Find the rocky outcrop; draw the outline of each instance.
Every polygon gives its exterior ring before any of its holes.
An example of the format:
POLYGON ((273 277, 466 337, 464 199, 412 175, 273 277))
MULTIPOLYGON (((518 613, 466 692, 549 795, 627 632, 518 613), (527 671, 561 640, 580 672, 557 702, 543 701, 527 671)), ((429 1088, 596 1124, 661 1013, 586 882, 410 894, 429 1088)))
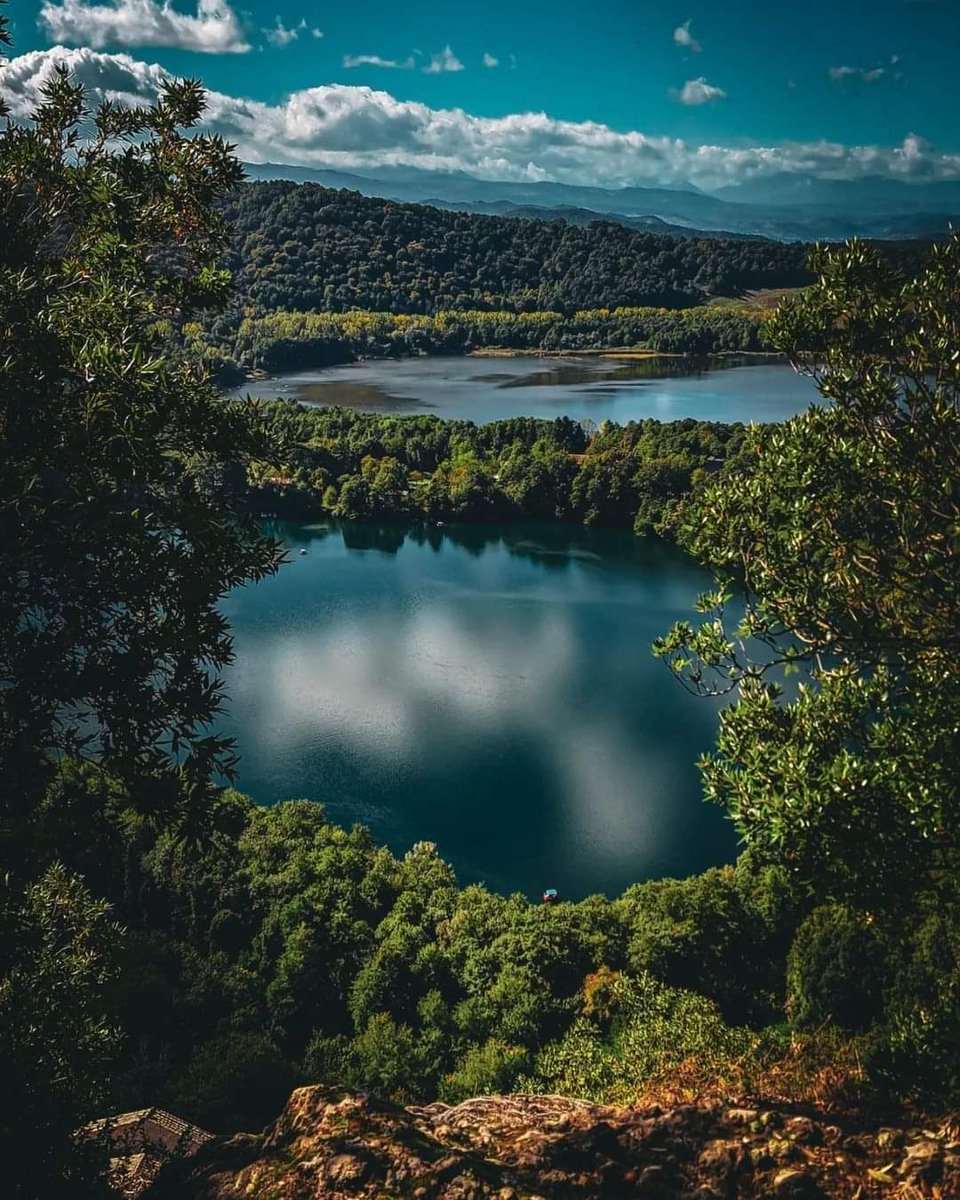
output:
POLYGON ((149 1200, 224 1200, 241 1196, 277 1200, 408 1197, 412 1200, 591 1200, 598 1197, 661 1197, 676 1200, 733 1200, 774 1197, 790 1200, 894 1198, 901 1200, 960 1197, 960 1131, 949 1123, 935 1128, 866 1128, 854 1122, 762 1108, 734 1108, 711 1100, 672 1108, 612 1108, 556 1097, 522 1096, 478 1098, 452 1108, 441 1104, 406 1109, 340 1089, 313 1087, 296 1090, 279 1119, 262 1134, 215 1139, 191 1157, 168 1165, 148 1193, 149 1200))

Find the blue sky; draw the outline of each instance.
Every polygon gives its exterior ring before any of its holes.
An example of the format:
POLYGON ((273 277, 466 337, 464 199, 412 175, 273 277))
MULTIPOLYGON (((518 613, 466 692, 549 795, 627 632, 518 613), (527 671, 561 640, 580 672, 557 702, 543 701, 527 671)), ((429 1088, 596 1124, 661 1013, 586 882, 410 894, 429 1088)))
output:
POLYGON ((960 53, 960 1, 951 0, 801 0, 793 5, 766 0, 612 0, 590 5, 569 0, 479 0, 469 5, 431 0, 352 0, 316 4, 279 0, 176 0, 175 8, 156 0, 14 0, 9 6, 18 57, 6 68, 6 84, 25 106, 56 45, 70 48, 69 64, 92 85, 141 98, 156 84, 155 64, 172 73, 200 76, 218 98, 211 119, 250 157, 358 169, 384 163, 466 170, 489 177, 562 178, 572 182, 675 182, 686 176, 707 187, 781 169, 845 176, 885 172, 909 178, 960 177, 960 128, 955 93, 960 53))

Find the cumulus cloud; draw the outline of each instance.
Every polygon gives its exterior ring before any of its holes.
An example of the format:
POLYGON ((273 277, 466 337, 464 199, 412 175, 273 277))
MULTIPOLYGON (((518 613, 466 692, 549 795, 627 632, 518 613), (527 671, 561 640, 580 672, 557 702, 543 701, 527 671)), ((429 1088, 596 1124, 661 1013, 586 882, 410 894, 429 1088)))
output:
POLYGON ((395 60, 382 58, 381 56, 361 54, 362 55, 345 55, 342 60, 343 67, 347 69, 353 69, 365 66, 373 66, 388 69, 411 70, 415 68, 415 61, 411 55, 403 60, 395 60))
MULTIPOLYGON (((294 92, 275 105, 210 91, 204 125, 237 145, 242 158, 359 171, 390 165, 463 172, 480 178, 522 181, 537 179, 611 187, 673 183, 689 180, 706 189, 780 173, 852 179, 878 174, 905 179, 960 179, 960 154, 941 154, 914 132, 896 147, 850 146, 825 141, 764 146, 695 145, 680 139, 612 129, 603 123, 559 121, 536 111, 487 119, 456 109, 434 109, 422 103, 398 100, 385 91, 336 83, 294 92)), ((0 87, 16 118, 28 118, 56 64, 63 63, 95 96, 132 104, 152 101, 168 74, 159 66, 138 61, 125 54, 59 47, 12 57, 0 71, 0 87)))
POLYGON ((692 21, 689 19, 676 28, 673 33, 673 40, 676 45, 698 53, 702 50, 700 43, 694 38, 691 32, 692 21))
POLYGON ((160 4, 153 0, 115 0, 111 3, 89 5, 80 0, 64 0, 59 4, 44 0, 38 19, 53 40, 69 43, 80 43, 99 48, 109 45, 135 47, 160 46, 206 53, 244 53, 250 50, 240 22, 226 0, 198 0, 196 15, 187 15, 174 10, 169 3, 160 4))
POLYGON ((450 72, 458 72, 464 70, 464 65, 452 51, 448 44, 441 53, 434 55, 428 65, 423 68, 424 73, 431 74, 436 74, 450 72))
POLYGON ((483 56, 483 67, 490 69, 495 68, 499 66, 499 59, 488 52, 485 52, 483 56))
POLYGON ((680 90, 672 93, 679 103, 689 106, 698 106, 712 101, 726 99, 727 93, 722 89, 710 84, 703 76, 693 80, 688 80, 680 90))

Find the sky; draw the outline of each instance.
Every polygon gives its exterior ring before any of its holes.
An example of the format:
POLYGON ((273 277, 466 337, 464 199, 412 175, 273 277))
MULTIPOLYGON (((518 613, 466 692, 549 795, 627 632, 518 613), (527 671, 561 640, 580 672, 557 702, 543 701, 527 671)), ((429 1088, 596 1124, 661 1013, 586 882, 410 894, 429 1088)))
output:
POLYGON ((0 81, 15 117, 28 116, 40 83, 60 60, 94 90, 132 101, 152 98, 166 74, 200 77, 210 91, 206 125, 226 135, 245 159, 355 170, 394 165, 461 172, 492 179, 557 181, 608 186, 691 183, 707 190, 785 171, 834 178, 887 175, 911 181, 960 178, 960 110, 956 98, 960 48, 960 0, 610 0, 588 5, 579 0, 336 0, 237 0, 13 0, 7 7, 15 44, 0 81))

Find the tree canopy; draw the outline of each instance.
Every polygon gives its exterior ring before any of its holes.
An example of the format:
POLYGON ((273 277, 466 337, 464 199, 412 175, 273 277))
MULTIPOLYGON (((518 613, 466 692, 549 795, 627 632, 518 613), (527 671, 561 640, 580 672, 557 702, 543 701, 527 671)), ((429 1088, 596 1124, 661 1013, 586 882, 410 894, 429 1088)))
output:
POLYGON ((781 306, 775 332, 798 368, 813 373, 825 402, 781 426, 752 430, 738 468, 700 494, 685 529, 684 543, 719 574, 719 588, 701 607, 719 610, 697 629, 681 623, 657 649, 697 688, 716 680, 739 686, 739 701, 724 713, 717 753, 704 764, 707 794, 727 804, 748 841, 794 867, 802 881, 822 894, 879 898, 894 904, 899 889, 919 886, 957 851, 959 706, 957 648, 960 587, 960 361, 958 357, 960 237, 933 249, 925 271, 906 278, 864 244, 822 251, 813 259, 818 281, 806 294, 781 306), (726 632, 720 616, 732 584, 745 590, 747 615, 735 630, 726 632), (774 672, 801 670, 796 691, 787 691, 774 672))
POLYGON ((280 310, 343 312, 356 308, 383 312, 433 314, 442 309, 508 311, 556 310, 569 314, 577 309, 645 305, 683 307, 699 304, 710 295, 737 295, 750 288, 789 287, 809 281, 804 246, 761 239, 677 238, 631 230, 608 221, 582 228, 559 220, 528 220, 445 211, 425 205, 407 204, 309 184, 266 182, 248 184, 231 194, 223 209, 236 232, 228 263, 236 277, 238 303, 259 313, 280 310))
MULTIPOLYGON (((228 279, 217 263, 226 235, 211 203, 240 179, 240 167, 220 138, 183 136, 203 112, 202 89, 194 82, 171 83, 153 108, 129 109, 106 103, 88 114, 81 89, 57 72, 28 125, 8 124, 0 140, 0 454, 0 710, 0 779, 6 797, 29 803, 32 773, 56 754, 97 753, 121 772, 152 773, 175 762, 182 778, 205 779, 212 766, 227 764, 226 745, 197 732, 211 719, 221 694, 213 673, 230 659, 230 639, 215 602, 229 587, 274 569, 276 550, 235 505, 241 463, 264 443, 243 406, 225 406, 197 369, 167 361, 163 349, 170 326, 222 298, 228 279)), ((153 795, 158 810, 170 801, 153 795)))

